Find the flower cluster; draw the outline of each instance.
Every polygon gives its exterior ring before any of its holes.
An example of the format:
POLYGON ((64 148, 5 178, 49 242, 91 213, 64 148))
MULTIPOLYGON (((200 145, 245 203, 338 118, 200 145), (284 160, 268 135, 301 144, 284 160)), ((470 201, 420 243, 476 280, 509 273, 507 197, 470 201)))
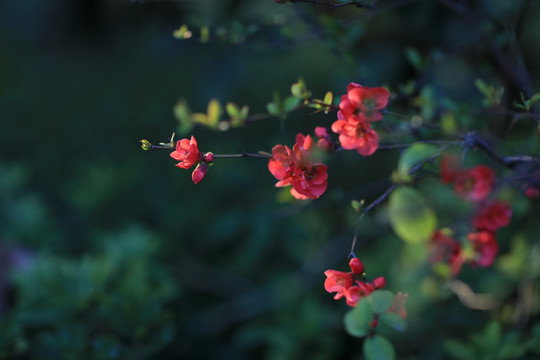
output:
POLYGON ((182 139, 177 142, 175 150, 169 155, 176 160, 180 162, 176 164, 176 166, 184 169, 188 169, 195 165, 197 165, 192 174, 192 179, 195 184, 199 183, 204 177, 210 165, 213 161, 214 157, 213 153, 209 152, 205 154, 199 151, 197 141, 192 135, 190 140, 186 139, 182 139))
POLYGON ((292 185, 290 192, 296 199, 316 199, 324 193, 327 187, 327 166, 321 163, 312 163, 311 157, 309 151, 313 145, 313 140, 310 135, 305 136, 299 133, 296 138, 296 142, 292 150, 288 147, 284 145, 276 145, 272 150, 272 157, 269 161, 268 165, 268 169, 277 180, 276 187, 283 187, 292 185))
POLYGON ((332 125, 332 131, 338 134, 341 145, 344 149, 351 150, 355 149, 360 155, 367 156, 372 154, 377 150, 379 143, 379 136, 377 132, 371 128, 371 123, 382 119, 383 117, 380 111, 387 107, 389 96, 389 92, 385 89, 381 87, 372 88, 364 87, 355 83, 350 83, 347 88, 347 94, 342 96, 337 115, 338 119, 332 125))
POLYGON ((480 201, 486 198, 491 192, 494 182, 495 177, 493 171, 488 167, 484 165, 479 165, 469 169, 461 169, 457 162, 457 158, 448 156, 444 156, 441 165, 441 175, 443 184, 453 183, 454 187, 454 190, 458 195, 471 201, 480 201))
POLYGON ((362 297, 365 297, 377 289, 385 288, 386 282, 385 277, 378 277, 374 279, 372 283, 367 282, 364 277, 364 264, 357 258, 352 258, 349 263, 352 272, 343 272, 335 270, 328 270, 324 272, 327 278, 324 284, 325 290, 330 293, 336 292, 334 299, 338 300, 345 297, 346 301, 349 306, 354 307, 362 297))
POLYGON ((500 201, 496 201, 487 199, 491 193, 494 182, 494 173, 490 168, 484 165, 479 165, 469 169, 460 169, 456 159, 449 157, 444 157, 441 163, 441 181, 446 184, 453 183, 455 192, 472 203, 475 210, 472 220, 472 230, 466 235, 464 245, 452 238, 452 229, 442 229, 435 232, 430 241, 431 262, 443 262, 449 265, 452 277, 458 275, 463 264, 467 262, 474 266, 488 267, 493 263, 498 251, 498 244, 495 233, 500 228, 509 225, 512 211, 510 204, 500 201))

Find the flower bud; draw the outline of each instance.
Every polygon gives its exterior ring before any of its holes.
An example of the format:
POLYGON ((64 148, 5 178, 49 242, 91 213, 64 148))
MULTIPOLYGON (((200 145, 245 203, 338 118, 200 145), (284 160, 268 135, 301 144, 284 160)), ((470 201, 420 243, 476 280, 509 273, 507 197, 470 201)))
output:
POLYGON ((152 145, 148 140, 144 139, 142 139, 141 141, 140 139, 142 149, 146 151, 146 150, 150 150, 152 149, 152 145))
POLYGON ((349 263, 349 265, 353 273, 360 275, 362 275, 364 271, 364 266, 362 262, 357 258, 352 258, 349 263))
POLYGON ((209 152, 204 155, 204 161, 208 163, 212 163, 214 159, 214 154, 211 152, 209 152))
POLYGON ((208 165, 205 163, 199 163, 195 169, 192 174, 192 179, 195 184, 198 184, 204 177, 208 169, 208 165))
POLYGON ((384 288, 386 284, 386 281, 384 277, 378 277, 374 279, 372 283, 375 288, 378 289, 384 288))

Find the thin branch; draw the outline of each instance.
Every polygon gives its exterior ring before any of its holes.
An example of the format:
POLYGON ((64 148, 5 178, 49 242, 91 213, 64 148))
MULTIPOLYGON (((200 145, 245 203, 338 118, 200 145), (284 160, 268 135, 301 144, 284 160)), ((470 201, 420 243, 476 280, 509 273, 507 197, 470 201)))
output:
POLYGON ((241 158, 245 157, 260 158, 268 158, 266 159, 272 158, 272 154, 260 151, 257 153, 249 153, 242 151, 238 154, 214 154, 214 158, 241 158))
POLYGON ((310 4, 320 5, 328 7, 332 9, 353 5, 359 8, 362 8, 373 9, 374 6, 371 4, 363 4, 356 1, 352 1, 344 3, 337 3, 339 4, 332 3, 316 0, 290 0, 291 3, 312 3, 310 4))

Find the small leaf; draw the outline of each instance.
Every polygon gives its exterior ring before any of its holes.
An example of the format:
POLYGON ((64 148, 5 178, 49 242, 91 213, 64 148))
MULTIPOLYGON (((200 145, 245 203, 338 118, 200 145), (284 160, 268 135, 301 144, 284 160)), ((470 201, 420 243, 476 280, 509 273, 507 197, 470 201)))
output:
POLYGON ((412 188, 408 187, 400 187, 391 193, 389 201, 388 213, 391 225, 396 235, 406 242, 412 244, 425 243, 430 239, 437 226, 437 218, 434 212, 425 202, 419 192, 412 188))
POLYGON ((209 40, 209 36, 210 32, 208 26, 202 26, 200 30, 200 42, 205 43, 207 43, 209 40))
POLYGON ((209 126, 209 122, 208 117, 206 114, 200 113, 193 113, 191 116, 191 120, 193 123, 197 123, 209 126))
POLYGON ((351 203, 351 207, 357 212, 359 212, 364 203, 364 200, 359 201, 357 200, 352 200, 351 203))
POLYGON ((470 346, 462 342, 454 340, 445 340, 444 346, 448 353, 452 356, 459 359, 465 360, 476 359, 475 352, 470 346))
POLYGON ((292 84, 291 87, 291 94, 295 97, 300 99, 304 99, 309 98, 311 94, 308 90, 307 87, 302 78, 300 78, 297 82, 292 84))
POLYGON ((412 168, 416 165, 428 159, 440 151, 436 146, 430 144, 418 143, 420 144, 415 144, 406 149, 401 155, 398 164, 398 169, 399 173, 403 175, 407 175, 412 168))
POLYGON ((282 115, 280 110, 276 103, 271 102, 273 103, 267 103, 267 110, 271 115, 279 117, 282 115))
POLYGON ((373 318, 373 313, 370 304, 364 299, 360 300, 355 308, 351 310, 345 315, 344 320, 345 329, 351 336, 360 337, 366 336, 370 329, 370 323, 373 318))
POLYGON ((384 290, 376 290, 365 299, 369 302, 374 313, 378 314, 383 312, 389 308, 392 303, 394 296, 390 291, 384 290))
POLYGON ((524 104, 528 112, 532 106, 539 100, 540 100, 540 93, 536 93, 536 94, 532 96, 529 100, 525 101, 525 103, 524 104))
POLYGON ((376 335, 366 339, 364 343, 364 354, 367 360, 391 360, 395 359, 395 350, 393 346, 388 339, 380 335, 376 335))
POLYGON ((286 98, 284 102, 284 107, 283 111, 287 113, 292 111, 295 110, 300 103, 301 101, 301 99, 291 96, 290 96, 286 98))
POLYGON ((486 97, 490 97, 493 91, 493 89, 492 87, 487 85, 485 82, 480 79, 476 79, 475 81, 475 85, 480 92, 486 97))
MULTIPOLYGON (((325 95, 323 102, 328 105, 332 105, 333 100, 333 96, 332 92, 328 91, 325 95)), ((325 114, 329 114, 328 113, 330 110, 330 106, 329 106, 324 110, 325 114)))
POLYGON ((407 326, 407 324, 405 320, 399 315, 395 313, 389 313, 385 312, 380 314, 379 315, 379 319, 381 322, 398 331, 402 331, 406 330, 407 326))
POLYGON ((220 117, 222 113, 222 108, 220 102, 216 99, 212 99, 209 103, 207 109, 207 116, 208 126, 213 127, 214 127, 218 124, 220 117))
POLYGON ((192 129, 193 125, 191 119, 191 113, 184 99, 180 99, 176 104, 173 109, 173 113, 175 117, 179 123, 178 129, 178 133, 183 135, 188 133, 192 129))
POLYGON ((422 58, 419 52, 413 47, 407 47, 405 50, 405 55, 408 61, 415 69, 420 70, 423 66, 422 62, 423 64, 422 58))
POLYGON ((239 109, 237 105, 231 102, 228 102, 225 108, 228 116, 232 118, 235 118, 239 116, 239 109))

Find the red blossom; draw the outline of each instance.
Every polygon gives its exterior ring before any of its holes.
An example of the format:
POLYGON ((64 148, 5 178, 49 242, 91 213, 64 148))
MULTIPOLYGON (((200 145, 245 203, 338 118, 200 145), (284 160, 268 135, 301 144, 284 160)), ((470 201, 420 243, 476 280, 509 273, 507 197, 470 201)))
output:
POLYGON ((292 150, 286 146, 280 145, 276 145, 272 151, 272 157, 269 161, 268 167, 270 171, 278 181, 275 187, 282 187, 292 185, 290 192, 297 199, 303 200, 308 199, 316 199, 324 193, 327 187, 327 166, 321 163, 312 164, 309 153, 306 148, 311 148, 312 142, 311 137, 298 134, 297 141, 292 150))
POLYGON ((186 139, 179 140, 176 145, 176 150, 170 154, 171 157, 180 162, 176 166, 184 169, 188 169, 199 162, 203 160, 203 154, 199 151, 197 143, 194 137, 192 135, 190 140, 186 139))
POLYGON ((456 176, 454 183, 454 189, 457 194, 471 201, 480 201, 486 198, 491 192, 494 182, 494 172, 487 166, 483 165, 479 165, 467 170, 463 171, 456 176))
POLYGON ((502 227, 506 226, 510 223, 510 219, 512 211, 510 204, 503 202, 492 202, 485 205, 473 219, 473 224, 476 230, 484 230, 495 231, 502 227))
POLYGON ((319 139, 316 145, 324 150, 329 151, 333 149, 334 149, 334 144, 326 128, 324 127, 316 127, 315 130, 315 134, 319 139))
POLYGON ((490 266, 493 262, 497 254, 498 250, 498 244, 494 233, 490 231, 480 231, 473 233, 469 233, 467 237, 473 247, 475 253, 474 257, 471 261, 472 266, 477 265, 482 267, 486 267, 490 266))
POLYGON ((313 144, 313 140, 311 136, 309 135, 304 135, 300 133, 299 132, 296 136, 295 141, 296 139, 296 145, 302 150, 309 151, 311 148, 313 144))
POLYGON ((382 119, 382 116, 379 111, 383 109, 387 106, 389 97, 389 92, 385 89, 381 87, 371 88, 362 86, 351 82, 347 88, 347 94, 341 97, 340 107, 340 111, 347 115, 357 114, 361 117, 363 121, 377 121, 382 119))
POLYGON ((324 284, 325 290, 330 293, 335 292, 337 293, 333 298, 337 300, 343 297, 343 290, 353 285, 352 273, 347 273, 334 270, 328 270, 323 273, 327 276, 324 284))
POLYGON ((538 199, 540 196, 540 171, 536 171, 532 174, 531 179, 532 181, 524 185, 525 195, 529 198, 533 200, 538 199))
POLYGON ((296 166, 293 173, 291 194, 298 199, 316 199, 324 193, 327 187, 327 166, 319 163, 317 164, 311 164, 305 165, 300 164, 296 166))
POLYGON ((357 116, 352 115, 350 116, 346 116, 340 111, 338 114, 338 120, 332 124, 332 131, 338 134, 340 142, 343 148, 349 150, 355 149, 360 155, 368 156, 372 154, 377 150, 379 143, 379 135, 371 128, 370 124, 360 120, 357 116))
POLYGON ((336 292, 334 299, 338 300, 345 296, 347 304, 352 307, 356 306, 359 300, 363 297, 367 296, 377 289, 380 289, 384 287, 386 283, 384 277, 375 278, 372 283, 366 282, 364 278, 364 266, 360 260, 356 258, 352 258, 349 263, 351 270, 352 271, 347 273, 334 270, 328 270, 323 273, 327 276, 324 284, 325 290, 330 293, 336 292))
POLYGON ((441 180, 443 184, 448 184, 453 182, 461 171, 458 158, 455 156, 444 154, 441 161, 440 165, 441 175, 441 180))
POLYGON ((433 235, 430 241, 430 261, 434 263, 439 262, 447 263, 450 267, 452 276, 457 276, 461 270, 464 260, 461 245, 455 240, 447 234, 447 230, 437 230, 433 235))
POLYGON ((281 180, 285 179, 290 176, 294 168, 295 159, 294 161, 292 150, 288 147, 283 145, 276 145, 272 150, 272 157, 269 161, 268 166, 269 170, 272 174, 277 180, 281 180))

